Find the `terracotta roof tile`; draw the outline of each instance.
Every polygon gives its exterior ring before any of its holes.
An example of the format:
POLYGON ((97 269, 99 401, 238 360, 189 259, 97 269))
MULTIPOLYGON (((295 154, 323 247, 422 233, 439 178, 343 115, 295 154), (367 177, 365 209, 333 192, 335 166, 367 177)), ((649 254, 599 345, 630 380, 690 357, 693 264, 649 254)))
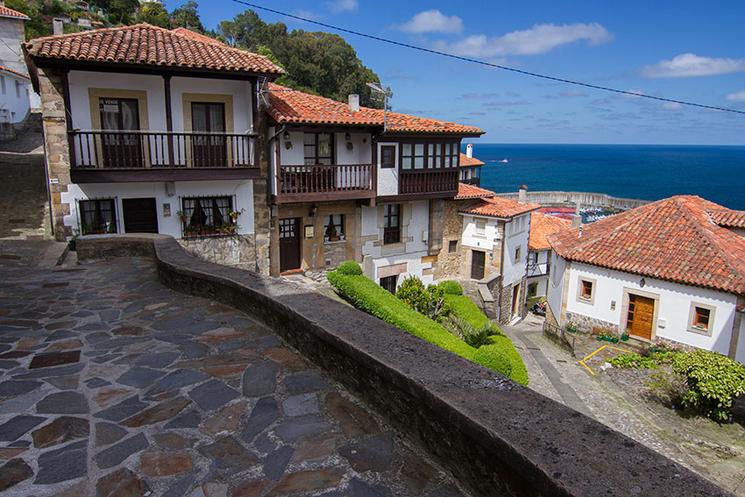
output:
POLYGON ((483 198, 492 197, 496 194, 489 190, 484 189, 477 186, 463 183, 459 183, 457 195, 453 198, 456 200, 476 199, 483 198))
POLYGON ((740 211, 725 209, 716 210, 710 211, 711 218, 717 225, 730 228, 745 228, 745 211, 740 211))
POLYGON ((696 196, 675 196, 627 211, 584 226, 580 236, 578 230, 574 229, 550 235, 548 239, 553 249, 565 259, 684 284, 711 288, 737 294, 745 294, 745 238, 715 223, 712 218, 711 212, 725 212, 738 213, 696 196))
POLYGON ((4 6, 0 6, 0 17, 16 18, 25 20, 29 20, 28 16, 18 11, 9 8, 4 6))
POLYGON ((183 27, 179 27, 171 30, 172 32, 192 39, 198 41, 226 46, 228 46, 218 40, 205 35, 183 27))
POLYGON ((476 215, 505 218, 511 218, 540 208, 540 205, 529 203, 521 203, 515 200, 502 197, 495 196, 491 198, 483 198, 480 202, 471 205, 460 210, 460 212, 476 215))
POLYGON ((167 67, 204 69, 231 72, 271 74, 280 74, 285 72, 264 56, 233 48, 214 40, 208 42, 201 39, 197 33, 186 34, 182 31, 178 32, 146 24, 92 30, 78 33, 37 38, 25 44, 26 51, 34 58, 106 63, 134 64, 167 67))
MULTIPOLYGON (((268 111, 272 118, 280 124, 291 123, 337 125, 362 126, 383 126, 384 120, 383 110, 361 107, 359 111, 353 113, 346 102, 340 102, 327 98, 287 88, 270 82, 269 89, 269 97, 271 105, 268 111)), ((463 135, 479 135, 484 133, 477 127, 442 121, 393 112, 387 112, 388 132, 429 133, 463 135)))
POLYGON ((537 251, 548 250, 551 248, 547 238, 551 234, 559 232, 563 230, 571 228, 571 221, 554 216, 545 214, 539 211, 533 211, 531 215, 529 242, 529 250, 537 251))
POLYGON ((474 157, 468 157, 465 153, 460 153, 460 167, 469 166, 483 166, 484 162, 474 157))
POLYGON ((0 71, 4 71, 27 80, 30 79, 28 75, 22 73, 4 66, 0 66, 0 71))

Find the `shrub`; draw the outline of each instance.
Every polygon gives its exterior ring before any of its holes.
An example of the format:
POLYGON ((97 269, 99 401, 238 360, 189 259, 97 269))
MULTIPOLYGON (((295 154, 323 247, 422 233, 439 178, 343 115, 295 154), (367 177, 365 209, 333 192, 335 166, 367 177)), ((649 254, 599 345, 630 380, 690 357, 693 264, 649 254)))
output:
POLYGON ((663 364, 670 364, 675 356, 681 353, 672 349, 658 348, 652 347, 644 354, 640 354, 633 352, 626 353, 617 355, 608 361, 612 366, 620 368, 647 369, 656 369, 663 364))
POLYGON ((646 385, 648 389, 648 396, 652 399, 670 408, 676 408, 682 405, 682 400, 688 390, 685 376, 665 370, 661 370, 653 373, 646 385))
POLYGON ((469 297, 462 295, 454 295, 445 293, 444 297, 445 301, 451 314, 468 322, 474 328, 480 328, 489 325, 496 327, 489 319, 469 297))
POLYGON ((445 310, 444 293, 438 286, 432 285, 426 288, 421 280, 413 275, 404 279, 396 292, 396 296, 407 304, 413 309, 430 318, 438 320, 446 314, 445 310))
POLYGON ((463 289, 461 285, 457 282, 452 280, 447 280, 440 282, 439 286, 443 291, 447 295, 463 295, 463 289))
POLYGON ((489 337, 491 343, 501 349, 507 356, 511 366, 511 372, 510 377, 518 383, 527 386, 529 382, 528 372, 519 353, 510 339, 499 329, 499 332, 489 337))
POLYGON ((474 355, 474 360, 484 366, 501 373, 507 377, 512 377, 513 370, 512 368, 512 364, 508 355, 503 348, 498 345, 486 345, 479 348, 474 355))
POLYGON ((724 422, 728 420, 734 399, 745 393, 745 367, 720 354, 703 350, 697 350, 690 353, 679 353, 673 357, 672 364, 674 372, 685 376, 689 390, 682 398, 682 404, 699 412, 718 422, 724 422))
POLYGON ((361 268, 357 262, 350 260, 348 260, 343 262, 338 266, 337 270, 340 274, 347 275, 362 275, 363 273, 361 268))
POLYGON ((476 348, 489 344, 489 337, 497 332, 492 325, 488 324, 480 328, 473 327, 469 322, 462 318, 455 315, 451 315, 447 323, 452 332, 461 339, 465 341, 469 345, 476 348))

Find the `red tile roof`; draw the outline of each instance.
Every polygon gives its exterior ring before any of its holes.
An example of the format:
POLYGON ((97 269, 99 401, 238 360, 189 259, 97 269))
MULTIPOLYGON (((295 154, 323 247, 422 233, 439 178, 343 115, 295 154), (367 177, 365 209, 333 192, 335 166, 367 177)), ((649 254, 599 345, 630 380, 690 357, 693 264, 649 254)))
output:
POLYGON ((459 183, 457 195, 453 198, 456 200, 476 199, 483 198, 492 197, 496 194, 489 190, 484 189, 477 186, 463 183, 459 183))
POLYGON ((32 57, 39 59, 49 59, 104 63, 111 64, 132 64, 192 69, 202 69, 231 72, 269 74, 280 74, 285 72, 264 56, 230 47, 215 40, 208 42, 196 33, 165 29, 147 24, 136 25, 92 30, 78 33, 37 38, 25 44, 25 48, 32 57))
POLYGON ((201 41, 207 43, 217 44, 227 46, 225 44, 218 40, 208 36, 183 27, 179 27, 171 30, 172 32, 192 39, 197 41, 201 41))
POLYGON ((468 157, 465 153, 460 153, 460 167, 469 166, 483 166, 484 162, 474 157, 468 157))
POLYGON ((581 234, 575 229, 550 235, 548 239, 553 249, 566 259, 683 284, 712 288, 741 295, 745 293, 745 238, 717 224, 713 218, 721 216, 721 212, 738 213, 696 196, 675 196, 627 211, 583 226, 581 234))
POLYGON ((712 219, 717 225, 730 228, 745 228, 745 211, 740 211, 725 209, 710 212, 712 219))
POLYGON ((21 78, 26 79, 30 79, 28 75, 22 73, 4 66, 0 66, 0 71, 4 71, 21 78))
POLYGON ((4 6, 0 6, 0 17, 15 18, 26 20, 30 20, 28 16, 18 11, 9 8, 4 6))
POLYGON ((540 205, 529 203, 521 203, 516 200, 495 196, 491 198, 483 198, 480 203, 473 204, 460 210, 460 212, 476 215, 503 218, 511 218, 540 208, 540 205))
MULTIPOLYGON (((383 126, 384 120, 384 110, 361 107, 359 111, 353 113, 346 102, 340 102, 327 98, 306 93, 270 83, 269 88, 269 97, 271 105, 268 111, 271 117, 280 124, 291 123, 358 126, 383 126)), ((388 132, 427 133, 462 135, 480 135, 484 133, 481 129, 471 126, 425 118, 394 112, 387 112, 388 132)))
POLYGON ((529 242, 529 250, 536 251, 549 250, 551 247, 547 239, 548 235, 559 232, 563 230, 571 228, 571 221, 555 216, 545 214, 539 211, 533 211, 531 215, 529 242))

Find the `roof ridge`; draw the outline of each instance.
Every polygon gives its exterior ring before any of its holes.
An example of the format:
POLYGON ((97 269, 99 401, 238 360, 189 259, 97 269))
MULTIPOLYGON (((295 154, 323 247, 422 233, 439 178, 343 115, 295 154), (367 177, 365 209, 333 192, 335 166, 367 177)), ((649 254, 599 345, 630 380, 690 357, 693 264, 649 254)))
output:
POLYGON ((132 25, 114 26, 110 27, 98 28, 94 30, 83 31, 72 33, 66 33, 50 35, 34 38, 24 43, 27 45, 32 45, 36 42, 43 42, 49 40, 53 40, 78 36, 90 35, 95 33, 99 33, 103 31, 117 31, 144 26, 155 28, 160 30, 171 31, 164 28, 146 23, 138 23, 132 25))

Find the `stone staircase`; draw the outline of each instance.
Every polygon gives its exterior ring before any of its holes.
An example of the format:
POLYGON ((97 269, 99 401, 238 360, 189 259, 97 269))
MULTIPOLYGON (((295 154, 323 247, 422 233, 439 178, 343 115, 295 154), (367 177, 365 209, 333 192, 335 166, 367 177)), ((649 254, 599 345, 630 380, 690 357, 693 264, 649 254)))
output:
POLYGON ((0 152, 0 213, 0 239, 31 240, 41 240, 51 236, 44 166, 44 155, 39 153, 22 153, 0 152))

